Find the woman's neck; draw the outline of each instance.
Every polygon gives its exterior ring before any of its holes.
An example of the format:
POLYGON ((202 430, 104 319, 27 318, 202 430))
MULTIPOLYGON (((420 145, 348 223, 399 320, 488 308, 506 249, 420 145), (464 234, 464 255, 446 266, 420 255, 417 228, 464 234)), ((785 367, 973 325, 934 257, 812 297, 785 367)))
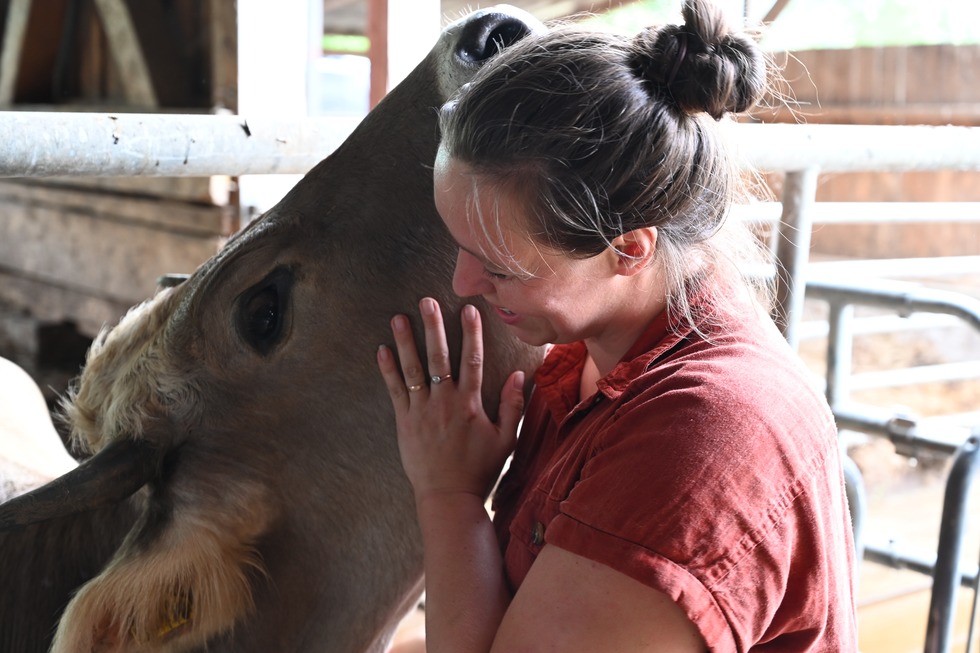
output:
POLYGON ((589 354, 586 358, 581 377, 580 382, 579 400, 582 401, 592 396, 597 390, 597 381, 603 376, 599 371, 592 357, 589 354))

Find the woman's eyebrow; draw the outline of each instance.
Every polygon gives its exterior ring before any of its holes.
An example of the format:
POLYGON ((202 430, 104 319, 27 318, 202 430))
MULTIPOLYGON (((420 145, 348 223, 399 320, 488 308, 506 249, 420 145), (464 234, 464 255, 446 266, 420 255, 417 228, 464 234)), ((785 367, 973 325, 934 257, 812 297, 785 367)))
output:
POLYGON ((472 250, 462 245, 457 242, 457 247, 462 250, 466 252, 475 258, 476 258, 485 264, 489 264, 490 262, 483 254, 472 250))

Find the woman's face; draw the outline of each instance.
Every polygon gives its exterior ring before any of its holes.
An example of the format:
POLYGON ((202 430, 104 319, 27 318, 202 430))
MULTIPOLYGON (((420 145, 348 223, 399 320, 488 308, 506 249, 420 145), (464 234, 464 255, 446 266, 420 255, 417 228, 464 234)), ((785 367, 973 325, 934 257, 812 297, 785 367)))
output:
POLYGON ((453 282, 454 291, 461 296, 482 296, 491 306, 497 318, 504 322, 520 340, 533 345, 570 342, 599 337, 608 326, 610 302, 618 301, 614 270, 615 257, 611 251, 586 259, 576 259, 548 250, 532 242, 527 232, 524 209, 518 197, 474 175, 466 164, 452 159, 440 148, 434 172, 435 204, 444 222, 459 246, 453 282))

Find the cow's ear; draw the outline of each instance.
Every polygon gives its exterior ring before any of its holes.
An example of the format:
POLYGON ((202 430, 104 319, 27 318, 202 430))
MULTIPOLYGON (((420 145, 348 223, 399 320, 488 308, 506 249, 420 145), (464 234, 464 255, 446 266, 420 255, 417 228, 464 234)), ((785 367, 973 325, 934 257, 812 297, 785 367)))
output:
POLYGON ((229 631, 248 616, 253 608, 251 586, 255 577, 262 574, 253 545, 268 523, 269 511, 264 509, 263 492, 254 486, 250 493, 237 486, 240 503, 228 501, 221 511, 212 505, 203 510, 200 505, 174 510, 165 522, 151 525, 146 521, 132 533, 103 572, 84 586, 69 604, 60 622, 51 653, 121 653, 182 651, 205 646, 209 639, 229 631), (251 503, 248 511, 235 510, 251 503))

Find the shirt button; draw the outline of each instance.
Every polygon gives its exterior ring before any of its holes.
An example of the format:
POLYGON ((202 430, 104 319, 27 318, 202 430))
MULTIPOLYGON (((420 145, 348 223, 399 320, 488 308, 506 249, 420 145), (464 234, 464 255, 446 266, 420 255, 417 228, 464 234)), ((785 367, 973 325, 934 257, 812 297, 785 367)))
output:
POLYGON ((540 522, 535 522, 535 523, 532 529, 531 537, 531 541, 532 545, 537 546, 541 546, 544 542, 544 537, 545 529, 544 525, 540 522))

